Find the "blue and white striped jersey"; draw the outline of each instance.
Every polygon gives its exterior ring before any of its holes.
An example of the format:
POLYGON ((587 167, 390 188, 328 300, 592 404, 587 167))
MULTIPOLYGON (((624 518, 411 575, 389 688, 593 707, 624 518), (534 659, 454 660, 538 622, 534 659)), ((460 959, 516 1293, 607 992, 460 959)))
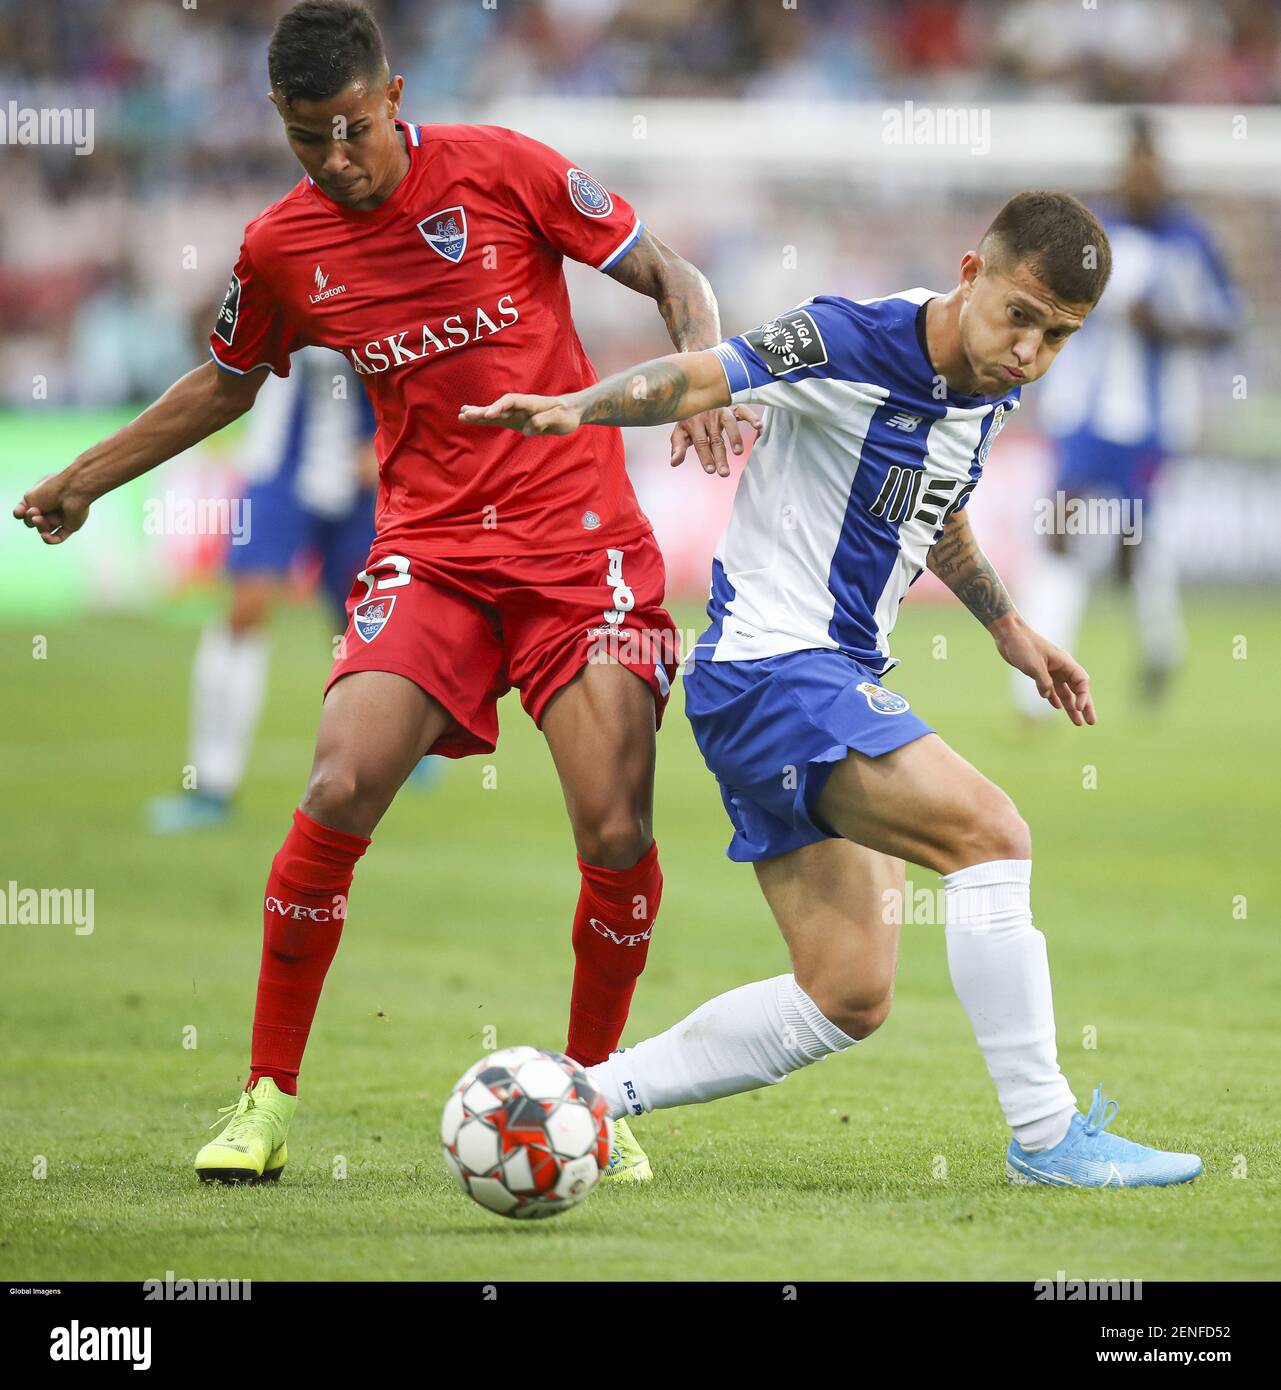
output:
POLYGON ((1018 388, 996 398, 949 393, 929 361, 925 343, 925 306, 936 292, 916 287, 882 299, 856 302, 833 296, 818 296, 746 334, 726 340, 715 349, 725 369, 733 402, 764 405, 764 430, 740 479, 729 524, 716 550, 709 607, 713 625, 695 660, 742 661, 817 648, 840 649, 881 675, 896 665, 888 643, 903 596, 925 565, 927 554, 950 513, 966 504, 1005 416, 1018 405, 1018 388))
POLYGON ((1039 419, 1049 433, 1058 438, 1081 434, 1142 450, 1183 451, 1195 445, 1199 432, 1205 353, 1201 349, 1155 343, 1130 321, 1134 306, 1143 303, 1164 326, 1231 329, 1241 315, 1239 300, 1220 255, 1204 225, 1189 212, 1172 206, 1152 223, 1138 223, 1118 214, 1102 218, 1112 246, 1113 267, 1108 289, 1083 326, 1070 354, 1065 354, 1037 396, 1039 419))

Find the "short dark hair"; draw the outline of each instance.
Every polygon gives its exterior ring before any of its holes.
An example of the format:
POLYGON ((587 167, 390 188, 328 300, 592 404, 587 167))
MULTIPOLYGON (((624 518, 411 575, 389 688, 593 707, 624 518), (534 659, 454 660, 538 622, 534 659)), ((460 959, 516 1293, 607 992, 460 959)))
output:
POLYGON ((1054 295, 1070 303, 1094 304, 1101 297, 1111 272, 1111 250, 1107 233, 1095 215, 1073 195, 1050 190, 1028 190, 1015 195, 1004 205, 980 240, 979 251, 996 270, 1008 270, 1025 263, 1054 295))
POLYGON ((268 68, 272 88, 291 104, 295 99, 322 100, 333 96, 357 79, 377 79, 387 67, 381 32, 368 9, 354 0, 300 0, 277 21, 268 49, 268 68))

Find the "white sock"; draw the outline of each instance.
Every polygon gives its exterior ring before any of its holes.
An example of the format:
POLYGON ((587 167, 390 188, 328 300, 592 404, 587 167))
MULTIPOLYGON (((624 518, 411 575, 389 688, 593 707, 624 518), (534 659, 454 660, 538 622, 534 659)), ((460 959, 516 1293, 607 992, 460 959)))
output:
MULTIPOLYGON (((1070 651, 1074 649, 1089 593, 1089 570, 1083 558, 1042 552, 1036 559, 1028 576, 1021 588, 1019 610, 1029 626, 1056 644, 1070 651)), ((1021 672, 1015 671, 1011 673, 1013 696, 1017 710, 1030 717, 1052 717, 1055 711, 1038 693, 1035 683, 1021 672)))
POLYGON ((956 993, 967 1011, 1006 1119, 1019 1143, 1030 1152, 1055 1146, 1065 1135, 1077 1102, 1057 1063, 1054 1013, 1046 943, 1043 934, 1033 926, 1030 903, 1031 860, 1004 860, 973 865, 943 877, 946 893, 946 938, 949 968, 956 993))
POLYGON ((712 1100, 782 1082, 791 1073, 855 1043, 827 1019, 790 974, 736 988, 709 1001, 666 1032, 613 1055, 603 1063, 588 1068, 588 1076, 607 1099, 614 1117, 712 1100))
POLYGON ((225 623, 209 624, 201 635, 193 667, 190 758, 196 772, 196 788, 209 795, 231 796, 240 784, 262 705, 269 655, 269 640, 265 632, 255 631, 234 635, 225 623))

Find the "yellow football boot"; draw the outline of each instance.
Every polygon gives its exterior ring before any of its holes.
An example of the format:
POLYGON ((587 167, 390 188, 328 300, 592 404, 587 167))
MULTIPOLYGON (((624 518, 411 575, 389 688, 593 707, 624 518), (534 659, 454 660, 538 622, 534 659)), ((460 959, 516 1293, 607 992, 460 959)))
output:
POLYGON ((270 1077, 262 1077, 251 1091, 245 1090, 235 1104, 222 1108, 212 1128, 225 1122, 225 1127, 217 1138, 205 1144, 196 1157, 194 1166, 201 1180, 228 1183, 249 1183, 278 1180, 287 1161, 286 1135, 297 1104, 297 1097, 283 1092, 270 1077))

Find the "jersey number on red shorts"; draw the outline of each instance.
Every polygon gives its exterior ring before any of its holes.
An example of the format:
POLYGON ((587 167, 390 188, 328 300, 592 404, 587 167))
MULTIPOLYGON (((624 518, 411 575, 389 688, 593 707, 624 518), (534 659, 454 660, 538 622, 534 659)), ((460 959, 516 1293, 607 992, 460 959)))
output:
POLYGON ((376 590, 384 591, 408 585, 411 578, 409 571, 410 562, 406 557, 393 555, 379 560, 357 575, 357 580, 366 584, 365 600, 369 599, 376 590), (391 569, 394 573, 378 578, 376 582, 371 576, 384 569, 391 569))
POLYGON ((623 577, 622 568, 624 555, 622 549, 607 549, 608 564, 607 583, 614 585, 612 598, 613 606, 612 610, 605 610, 603 615, 606 623, 612 626, 621 625, 627 612, 635 606, 635 598, 633 590, 627 585, 623 577))

